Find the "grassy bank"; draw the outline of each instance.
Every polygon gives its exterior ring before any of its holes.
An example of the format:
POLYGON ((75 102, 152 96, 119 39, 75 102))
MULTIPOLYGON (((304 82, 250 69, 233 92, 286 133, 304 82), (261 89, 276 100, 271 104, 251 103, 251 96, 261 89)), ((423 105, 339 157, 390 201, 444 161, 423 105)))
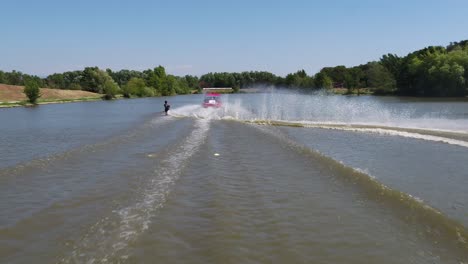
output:
MULTIPOLYGON (((41 96, 38 100, 38 104, 65 103, 69 102, 73 102, 94 101, 103 99, 101 94, 78 90, 66 90, 56 89, 40 88, 41 96)), ((23 86, 19 86, 0 84, 0 107, 9 107, 28 106, 32 106, 32 104, 28 103, 25 95, 23 92, 24 88, 23 86)))

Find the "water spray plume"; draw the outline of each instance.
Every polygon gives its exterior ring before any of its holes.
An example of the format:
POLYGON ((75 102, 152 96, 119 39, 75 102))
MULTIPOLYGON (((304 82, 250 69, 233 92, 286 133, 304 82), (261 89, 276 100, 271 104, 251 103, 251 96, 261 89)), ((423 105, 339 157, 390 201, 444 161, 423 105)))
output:
POLYGON ((450 111, 437 108, 431 112, 422 112, 412 106, 406 105, 394 98, 380 98, 376 100, 372 97, 351 97, 330 95, 325 92, 319 92, 308 94, 275 89, 269 89, 264 93, 223 95, 223 107, 218 109, 204 108, 199 105, 188 105, 177 108, 171 111, 171 115, 209 119, 233 119, 241 121, 268 123, 272 121, 293 122, 305 125, 347 125, 351 126, 360 125, 399 128, 412 128, 468 133, 468 120, 451 115, 450 111))

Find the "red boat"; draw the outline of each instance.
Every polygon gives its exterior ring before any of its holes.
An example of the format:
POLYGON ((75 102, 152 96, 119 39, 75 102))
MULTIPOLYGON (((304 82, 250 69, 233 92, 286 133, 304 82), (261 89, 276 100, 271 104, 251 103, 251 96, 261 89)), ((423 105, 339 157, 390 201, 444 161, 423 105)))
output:
POLYGON ((221 97, 221 95, 217 93, 207 93, 205 96, 203 104, 202 104, 204 108, 211 107, 213 107, 218 108, 222 106, 221 97))

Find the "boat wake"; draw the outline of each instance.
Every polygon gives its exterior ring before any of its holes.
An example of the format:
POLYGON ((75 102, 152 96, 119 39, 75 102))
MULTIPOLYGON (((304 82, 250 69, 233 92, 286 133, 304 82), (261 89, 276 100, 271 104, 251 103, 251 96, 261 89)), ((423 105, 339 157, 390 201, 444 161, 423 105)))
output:
POLYGON ((334 171, 333 176, 342 181, 349 183, 353 186, 358 189, 361 194, 368 199, 376 202, 393 211, 405 220, 423 227, 422 232, 433 239, 434 235, 445 242, 452 248, 456 248, 466 255, 468 247, 468 229, 460 222, 448 216, 422 199, 405 192, 390 187, 380 181, 366 170, 349 166, 343 162, 302 144, 291 138, 285 133, 271 126, 256 125, 254 121, 249 123, 253 125, 269 136, 273 137, 286 144, 292 149, 309 156, 314 160, 318 160, 328 168, 334 171))
POLYGON ((198 150, 205 140, 209 127, 209 120, 198 120, 195 124, 195 128, 185 140, 168 154, 166 159, 161 160, 154 172, 154 177, 147 182, 136 199, 132 204, 119 209, 114 210, 113 214, 100 220, 92 226, 84 237, 74 246, 70 256, 62 259, 61 262, 68 263, 92 263, 96 262, 105 263, 119 263, 126 260, 129 256, 129 245, 148 229, 157 210, 163 207, 171 190, 185 166, 187 160, 191 158, 198 150))
POLYGON ((281 119, 263 118, 272 114, 265 114, 259 115, 257 110, 246 108, 240 100, 232 102, 227 102, 220 108, 204 108, 199 105, 189 105, 177 108, 170 111, 170 115, 177 117, 191 117, 199 119, 222 120, 231 120, 262 125, 283 126, 309 128, 330 129, 354 132, 371 133, 389 136, 395 136, 442 143, 454 145, 468 148, 468 131, 464 130, 460 127, 451 125, 454 121, 448 123, 445 127, 441 126, 439 122, 433 120, 430 122, 425 118, 406 119, 400 122, 384 120, 385 121, 363 121, 355 122, 352 120, 346 122, 342 121, 328 121, 281 119), (427 123, 439 123, 439 127, 429 128, 427 123))
POLYGON ((405 127, 390 127, 378 125, 349 124, 333 123, 290 122, 289 121, 267 120, 253 120, 247 122, 261 125, 284 126, 294 127, 313 128, 338 130, 356 132, 371 133, 392 136, 397 136, 422 140, 444 143, 468 148, 468 133, 457 132, 453 131, 448 131, 436 129, 407 128, 405 127))

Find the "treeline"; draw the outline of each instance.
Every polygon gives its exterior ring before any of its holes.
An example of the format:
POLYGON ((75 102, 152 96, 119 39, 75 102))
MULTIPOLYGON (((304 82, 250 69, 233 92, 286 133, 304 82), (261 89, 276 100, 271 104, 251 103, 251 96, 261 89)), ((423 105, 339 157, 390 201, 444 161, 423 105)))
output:
POLYGON ((468 39, 460 42, 452 42, 448 47, 436 46, 428 47, 411 53, 403 57, 393 54, 383 55, 380 60, 353 67, 340 66, 323 68, 317 74, 310 76, 303 70, 292 73, 283 78, 267 72, 217 73, 211 73, 200 76, 201 85, 220 87, 226 86, 230 87, 245 88, 260 84, 276 86, 286 88, 314 89, 329 88, 346 88, 348 93, 353 93, 362 88, 366 88, 376 94, 390 94, 416 96, 438 96, 442 97, 453 96, 468 96, 468 39))
POLYGON ((264 71, 256 71, 236 73, 209 73, 199 77, 187 75, 183 77, 166 74, 165 69, 161 66, 143 71, 126 70, 114 71, 108 69, 104 71, 96 67, 88 67, 83 70, 52 74, 45 78, 25 74, 16 71, 8 72, 0 72, 0 83, 16 85, 22 85, 30 80, 36 82, 42 87, 83 90, 105 94, 106 98, 111 98, 120 93, 127 97, 184 94, 207 87, 232 87, 236 91, 241 89, 260 85, 309 90, 327 88, 346 88, 348 93, 353 93, 361 88, 366 88, 376 94, 389 94, 419 96, 468 96, 468 40, 450 43, 447 47, 437 46, 431 46, 411 53, 403 57, 393 54, 383 55, 379 61, 373 61, 362 65, 351 67, 340 66, 324 68, 314 75, 309 76, 303 69, 283 77, 264 71))
POLYGON ((135 96, 139 97, 156 96, 163 96, 179 94, 188 94, 194 89, 198 89, 198 78, 190 75, 180 77, 166 74, 165 67, 159 66, 153 69, 149 69, 144 71, 122 70, 115 72, 109 69, 103 71, 97 67, 87 67, 82 71, 72 71, 61 73, 56 73, 43 78, 22 73, 17 71, 7 72, 0 71, 0 83, 15 85, 24 85, 32 82, 36 83, 41 87, 59 89, 82 90, 103 94, 106 99, 114 98, 117 94, 121 94, 126 97, 130 97, 135 96))

